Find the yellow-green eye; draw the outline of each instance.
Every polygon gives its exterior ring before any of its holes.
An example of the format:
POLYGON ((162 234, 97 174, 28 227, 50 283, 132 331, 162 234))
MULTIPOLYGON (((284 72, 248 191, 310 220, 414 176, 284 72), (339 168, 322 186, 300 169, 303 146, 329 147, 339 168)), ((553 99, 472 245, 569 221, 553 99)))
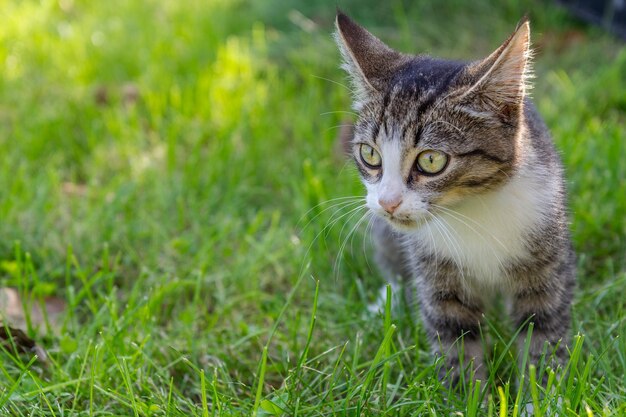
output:
POLYGON ((364 164, 370 168, 380 168, 382 160, 380 154, 372 147, 366 144, 360 144, 360 155, 362 160, 364 164))
POLYGON ((442 171, 447 165, 448 157, 445 153, 433 150, 427 150, 420 153, 417 158, 417 163, 419 170, 427 174, 436 174, 442 171))

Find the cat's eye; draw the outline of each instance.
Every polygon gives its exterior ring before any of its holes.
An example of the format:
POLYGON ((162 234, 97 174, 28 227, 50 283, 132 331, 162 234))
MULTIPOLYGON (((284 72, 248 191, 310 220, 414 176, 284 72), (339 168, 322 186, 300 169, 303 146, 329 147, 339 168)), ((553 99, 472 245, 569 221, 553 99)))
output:
POLYGON ((360 144, 360 156, 364 164, 368 167, 374 169, 380 168, 382 161, 380 154, 372 147, 366 144, 360 144))
POLYGON ((417 158, 417 166, 420 171, 427 174, 433 175, 437 174, 443 170, 446 166, 448 161, 448 157, 445 153, 434 150, 427 150, 420 153, 417 158))

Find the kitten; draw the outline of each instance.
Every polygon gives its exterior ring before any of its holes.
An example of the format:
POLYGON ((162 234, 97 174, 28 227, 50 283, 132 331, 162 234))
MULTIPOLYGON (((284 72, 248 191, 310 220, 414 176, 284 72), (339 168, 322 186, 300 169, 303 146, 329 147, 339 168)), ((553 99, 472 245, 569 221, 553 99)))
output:
POLYGON ((564 363, 575 277, 575 259, 568 228, 562 167, 548 130, 527 95, 530 68, 529 23, 524 19, 513 34, 494 52, 483 60, 468 63, 404 54, 393 50, 342 13, 338 11, 335 37, 355 92, 353 107, 359 114, 349 149, 367 190, 366 205, 375 215, 374 237, 376 241, 378 263, 392 282, 398 279, 408 287, 408 296, 418 301, 422 319, 434 353, 446 357, 440 377, 451 375, 450 384, 457 383, 462 373, 461 364, 472 363, 476 378, 484 380, 486 375, 480 336, 480 325, 483 313, 496 297, 504 296, 509 300, 511 317, 516 328, 534 325, 529 355, 529 363, 539 363, 545 343, 554 354, 555 366, 564 363))

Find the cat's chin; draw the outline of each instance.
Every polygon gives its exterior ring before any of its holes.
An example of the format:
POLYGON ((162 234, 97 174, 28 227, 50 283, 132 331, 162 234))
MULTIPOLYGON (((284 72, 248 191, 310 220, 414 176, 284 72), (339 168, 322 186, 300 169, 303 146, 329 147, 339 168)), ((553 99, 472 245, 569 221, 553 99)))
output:
POLYGON ((420 226, 424 224, 425 220, 424 218, 416 220, 412 219, 402 219, 394 217, 389 216, 385 216, 385 220, 395 229, 402 232, 409 232, 414 231, 420 228, 420 226))

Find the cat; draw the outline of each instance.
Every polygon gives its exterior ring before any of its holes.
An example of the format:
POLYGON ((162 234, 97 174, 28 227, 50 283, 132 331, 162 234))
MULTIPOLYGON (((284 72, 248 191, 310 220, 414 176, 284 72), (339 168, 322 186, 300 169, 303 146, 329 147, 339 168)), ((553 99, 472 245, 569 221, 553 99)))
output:
POLYGON ((529 324, 534 323, 527 360, 538 365, 546 348, 553 368, 565 364, 575 275, 575 256, 569 231, 563 168, 548 130, 528 96, 531 71, 530 31, 528 19, 522 19, 514 33, 487 58, 468 63, 397 52, 338 10, 334 35, 353 88, 353 107, 358 116, 348 149, 367 191, 366 206, 374 215, 373 233, 377 263, 392 283, 403 283, 409 299, 416 301, 434 355, 444 356, 439 378, 455 386, 465 374, 464 363, 475 379, 486 379, 481 327, 484 311, 502 297, 507 299, 513 326, 521 331, 517 348, 522 349, 529 324))

